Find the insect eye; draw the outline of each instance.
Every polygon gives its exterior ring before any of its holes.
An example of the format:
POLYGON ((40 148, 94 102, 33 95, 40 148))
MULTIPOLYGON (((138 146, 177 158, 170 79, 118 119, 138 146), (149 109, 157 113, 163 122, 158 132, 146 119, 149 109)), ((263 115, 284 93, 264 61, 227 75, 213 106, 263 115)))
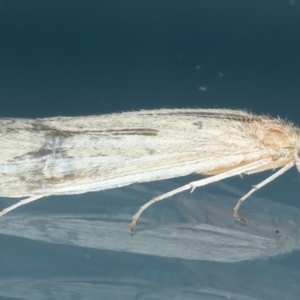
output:
POLYGON ((296 150, 295 154, 298 161, 300 161, 300 148, 296 150))

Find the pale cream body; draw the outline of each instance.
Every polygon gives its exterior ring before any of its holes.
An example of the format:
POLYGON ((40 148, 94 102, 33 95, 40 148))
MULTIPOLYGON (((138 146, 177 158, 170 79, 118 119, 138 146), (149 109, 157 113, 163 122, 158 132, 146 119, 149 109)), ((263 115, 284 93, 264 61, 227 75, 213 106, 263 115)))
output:
MULTIPOLYGON (((204 182, 205 184, 242 173, 254 173, 298 163, 299 129, 278 119, 254 115, 243 111, 219 109, 159 109, 161 110, 138 111, 86 117, 61 117, 41 119, 0 119, 0 197, 32 197, 36 199, 44 196, 82 193, 115 188, 138 182, 154 181, 198 173, 209 175, 218 175, 215 180, 204 182)), ((201 185, 189 186, 194 188, 201 185)))

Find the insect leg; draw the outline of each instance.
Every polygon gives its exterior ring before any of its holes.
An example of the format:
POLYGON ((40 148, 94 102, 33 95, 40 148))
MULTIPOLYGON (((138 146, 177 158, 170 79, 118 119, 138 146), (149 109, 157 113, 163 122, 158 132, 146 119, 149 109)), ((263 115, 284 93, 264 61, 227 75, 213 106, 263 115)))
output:
POLYGON ((22 200, 13 205, 8 207, 4 209, 0 212, 0 217, 17 208, 21 206, 29 203, 39 199, 45 196, 41 195, 37 195, 39 196, 33 196, 22 200))
POLYGON ((272 181, 284 173, 292 167, 294 166, 294 162, 290 162, 285 166, 280 169, 269 177, 260 183, 256 185, 244 196, 239 200, 237 204, 234 208, 234 217, 238 220, 244 223, 246 223, 246 219, 243 218, 239 216, 238 211, 243 202, 252 194, 259 189, 272 181))

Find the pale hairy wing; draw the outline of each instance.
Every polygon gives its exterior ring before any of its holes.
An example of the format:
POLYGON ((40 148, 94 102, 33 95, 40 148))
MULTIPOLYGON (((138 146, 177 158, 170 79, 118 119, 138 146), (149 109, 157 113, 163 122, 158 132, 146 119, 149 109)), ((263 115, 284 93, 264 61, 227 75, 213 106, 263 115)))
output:
POLYGON ((248 163, 270 155, 270 150, 261 146, 249 125, 258 118, 244 111, 205 109, 164 109, 84 117, 62 117, 43 119, 0 119, 0 140, 2 149, 0 155, 0 196, 14 197, 29 196, 39 194, 70 194, 107 189, 126 185, 136 182, 151 181, 181 176, 197 172, 202 173, 209 172, 217 167, 221 169, 248 163))

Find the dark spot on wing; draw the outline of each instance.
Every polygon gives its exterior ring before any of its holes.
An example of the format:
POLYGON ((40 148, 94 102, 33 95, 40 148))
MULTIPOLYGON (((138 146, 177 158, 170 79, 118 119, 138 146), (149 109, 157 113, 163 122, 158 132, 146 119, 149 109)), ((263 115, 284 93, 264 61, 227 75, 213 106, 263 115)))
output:
POLYGON ((259 120, 259 118, 255 116, 250 114, 246 114, 246 112, 244 116, 242 113, 226 113, 218 112, 196 111, 190 110, 192 111, 177 111, 160 113, 161 115, 176 116, 199 116, 199 117, 208 119, 211 118, 220 119, 224 119, 236 121, 250 122, 251 121, 259 120))
POLYGON ((196 126, 197 127, 199 128, 197 129, 202 129, 203 127, 203 122, 199 121, 195 122, 192 124, 196 126))
POLYGON ((158 134, 158 130, 149 128, 129 128, 127 129, 110 129, 103 131, 108 133, 111 135, 130 135, 147 136, 155 136, 158 134))
POLYGON ((148 149, 149 156, 150 155, 156 154, 154 153, 157 152, 153 149, 148 149))

